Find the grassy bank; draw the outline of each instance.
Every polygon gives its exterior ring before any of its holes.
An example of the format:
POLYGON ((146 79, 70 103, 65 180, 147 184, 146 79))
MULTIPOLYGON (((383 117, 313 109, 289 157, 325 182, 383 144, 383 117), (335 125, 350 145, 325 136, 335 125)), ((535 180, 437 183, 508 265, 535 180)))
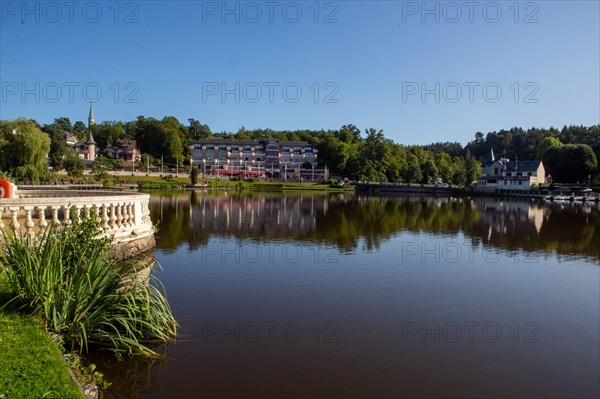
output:
POLYGON ((354 191, 354 187, 337 187, 329 184, 325 184, 317 182, 292 182, 270 181, 236 181, 227 179, 215 180, 202 180, 200 184, 208 184, 208 189, 252 190, 250 191, 314 191, 329 192, 354 191))
MULTIPOLYGON (((208 179, 199 179, 197 184, 207 185, 209 189, 250 190, 271 191, 321 191, 325 192, 354 191, 354 187, 344 187, 332 184, 317 182, 288 182, 276 180, 272 181, 268 180, 251 180, 249 181, 231 180, 227 178, 214 179, 210 178, 208 179)), ((141 189, 148 190, 182 189, 191 182, 190 177, 177 177, 173 175, 157 176, 135 175, 126 175, 115 177, 111 176, 105 179, 96 180, 94 176, 86 176, 89 182, 98 183, 102 183, 109 186, 114 186, 120 184, 138 184, 141 189)))
MULTIPOLYGON (((23 313, 13 308, 6 308, 0 311, 0 397, 5 399, 16 398, 31 399, 44 398, 83 398, 77 385, 70 376, 67 364, 63 358, 58 344, 53 341, 46 332, 41 321, 28 314, 23 313)), ((0 307, 5 304, 12 295, 7 289, 5 282, 0 278, 0 307)))
MULTIPOLYGON (((117 355, 139 355, 147 357, 162 357, 154 349, 175 337, 177 323, 173 317, 169 305, 158 281, 151 274, 149 279, 132 274, 137 270, 142 270, 142 263, 118 262, 109 256, 111 237, 98 238, 101 232, 99 219, 90 218, 60 229, 48 229, 44 235, 36 238, 16 236, 9 232, 1 233, 2 247, 0 251, 0 363, 0 398, 81 398, 76 384, 69 384, 70 375, 57 344, 48 336, 47 331, 57 336, 66 350, 84 354, 90 348, 112 351, 117 355)), ((78 364, 70 362, 79 378, 87 374, 78 364)), ((102 379, 101 374, 92 372, 93 381, 99 383, 102 379)))
POLYGON ((56 231, 50 230, 43 236, 32 239, 12 235, 3 237, 4 250, 0 255, 0 265, 5 271, 8 285, 15 294, 15 303, 19 304, 20 309, 39 316, 48 330, 62 336, 66 349, 86 352, 89 346, 110 350, 117 354, 158 356, 151 347, 170 340, 175 334, 177 324, 173 317, 167 301, 157 281, 142 281, 132 274, 135 265, 116 261, 109 255, 112 237, 98 238, 102 232, 99 220, 90 218, 56 231))

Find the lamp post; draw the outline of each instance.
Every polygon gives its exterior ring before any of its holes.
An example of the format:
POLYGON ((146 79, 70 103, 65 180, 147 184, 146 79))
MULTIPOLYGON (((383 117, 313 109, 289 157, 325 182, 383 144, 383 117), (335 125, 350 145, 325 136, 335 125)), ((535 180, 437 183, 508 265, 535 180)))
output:
MULTIPOLYGON (((251 171, 252 173, 252 169, 254 166, 254 162, 255 154, 256 153, 252 152, 251 165, 251 171)), ((258 178, 260 178, 260 174, 259 172, 258 178)), ((260 173, 260 169, 259 167, 259 171, 260 173)))
POLYGON ((202 159, 203 165, 203 178, 206 178, 206 158, 204 158, 202 159))
POLYGON ((312 166, 312 182, 314 182, 314 176, 315 164, 313 161, 312 166))

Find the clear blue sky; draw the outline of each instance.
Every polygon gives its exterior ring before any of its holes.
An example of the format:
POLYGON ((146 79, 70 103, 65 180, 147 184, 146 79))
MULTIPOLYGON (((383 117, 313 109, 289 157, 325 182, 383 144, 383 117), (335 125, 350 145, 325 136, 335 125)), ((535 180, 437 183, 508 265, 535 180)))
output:
POLYGON ((423 144, 436 141, 458 141, 465 143, 477 133, 519 126, 526 128, 600 123, 600 10, 598 1, 549 1, 527 2, 476 2, 472 9, 463 2, 340 1, 270 2, 227 2, 228 14, 223 2, 164 1, 113 2, 80 2, 71 9, 62 2, 14 2, 1 0, 0 25, 0 120, 26 116, 45 124, 60 116, 86 121, 88 108, 87 99, 95 99, 95 120, 133 120, 139 115, 157 117, 174 116, 184 123, 191 117, 209 125, 213 131, 237 131, 238 127, 285 129, 334 129, 351 122, 362 129, 373 127, 384 130, 386 136, 405 144, 423 144), (102 96, 97 99, 96 88, 102 89, 102 96), (222 99, 223 84, 228 91, 222 99), (430 90, 423 99, 422 89, 430 90))

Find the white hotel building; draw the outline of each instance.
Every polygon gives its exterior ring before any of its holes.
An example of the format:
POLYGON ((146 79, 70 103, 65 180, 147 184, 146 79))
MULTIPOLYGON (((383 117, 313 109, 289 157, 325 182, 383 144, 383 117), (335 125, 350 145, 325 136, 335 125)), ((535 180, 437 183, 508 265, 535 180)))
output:
POLYGON ((248 177, 263 177, 288 178, 294 176, 301 177, 306 180, 323 178, 326 171, 316 169, 318 151, 307 142, 301 141, 283 141, 275 139, 252 140, 234 139, 202 139, 197 141, 190 146, 191 162, 204 175, 219 175, 232 176, 242 174, 248 177))

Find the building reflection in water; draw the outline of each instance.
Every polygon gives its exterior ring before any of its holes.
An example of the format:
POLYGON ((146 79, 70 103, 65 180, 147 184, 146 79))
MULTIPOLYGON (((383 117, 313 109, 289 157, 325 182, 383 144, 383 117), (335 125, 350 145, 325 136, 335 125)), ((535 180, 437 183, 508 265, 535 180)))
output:
MULTIPOLYGON (((243 277, 239 286, 230 287, 234 279, 221 275, 218 267, 187 269, 178 266, 178 259, 191 263, 198 260, 211 239, 236 240, 267 240, 281 246, 292 244, 328 245, 338 250, 341 256, 356 257, 360 265, 347 274, 342 262, 335 266, 325 268, 305 267, 307 263, 300 262, 281 270, 250 262, 235 272, 252 274, 258 283, 268 273, 267 286, 275 288, 265 291, 266 298, 286 294, 278 290, 280 286, 294 285, 296 277, 301 285, 308 274, 326 271, 331 279, 349 282, 352 287, 364 287, 365 301, 378 297, 378 285, 368 287, 374 281, 382 284, 381 270, 400 272, 397 276, 408 279, 413 274, 401 272, 424 269, 394 268, 404 240, 420 241, 432 249, 435 241, 463 243, 466 238, 475 247, 494 248, 509 252, 523 251, 533 255, 528 259, 541 260, 548 254, 557 254, 558 259, 576 256, 590 260, 595 265, 600 265, 600 210, 597 204, 548 204, 532 201, 497 200, 489 198, 376 197, 348 195, 325 195, 261 193, 232 194, 187 192, 183 193, 153 193, 150 202, 151 215, 159 227, 156 236, 159 258, 171 261, 163 265, 166 273, 172 272, 171 286, 182 291, 177 305, 182 314, 206 317, 207 307, 201 305, 215 296, 230 303, 222 306, 245 310, 236 300, 255 296, 243 277), (237 287, 241 289, 240 297, 219 297, 221 288, 229 296, 237 287), (197 292, 195 286, 201 279, 207 292, 197 292), (190 252, 182 255, 169 253, 182 248, 190 252), (271 280, 272 273, 283 280, 271 280), (294 266, 294 277, 287 273, 294 266), (380 260, 379 268, 370 266, 380 260), (386 248, 382 244, 387 240, 391 244, 386 248), (384 249, 381 254, 373 253, 380 248, 384 249)), ((160 397, 170 393, 162 377, 170 372, 165 363, 151 364, 133 359, 123 363, 116 363, 101 358, 92 360, 111 372, 106 376, 113 384, 106 396, 119 398, 160 397)), ((457 273, 442 274, 451 280, 437 287, 453 287, 462 283, 461 276, 479 266, 492 276, 498 276, 489 265, 476 262, 455 265, 457 273)), ((519 297, 520 285, 510 281, 507 286, 507 297, 519 297)), ((314 298, 307 295, 306 310, 313 313, 314 298)), ((407 289, 406 298, 420 293, 410 293, 410 282, 397 281, 407 289)), ((335 314, 343 314, 348 308, 342 300, 342 308, 333 307, 335 314)), ((481 294, 473 284, 467 291, 466 302, 474 292, 481 294)), ((428 297, 421 309, 426 314, 432 307, 428 297)), ((173 345, 164 348, 167 356, 177 352, 173 345)), ((375 305, 384 307, 391 290, 381 296, 385 301, 375 305)), ((165 378, 177 385, 179 376, 165 378)), ((527 262, 516 264, 515 268, 528 268, 527 262)), ((352 289, 343 288, 349 296, 353 295, 352 289)), ((431 281, 426 271, 422 281, 431 281)), ((394 290, 399 299, 404 290, 394 290)), ((278 303, 269 303, 268 308, 277 308, 278 303)), ((302 284, 297 290, 311 290, 302 284)), ((186 320, 187 327, 191 328, 193 321, 186 320)), ((517 273, 514 278, 519 280, 523 274, 517 273)), ((323 275, 314 274, 315 281, 323 275)), ((481 280, 484 286, 490 282, 481 280)), ((284 301, 283 307, 290 305, 284 301)))
POLYGON ((321 209, 326 199, 312 196, 307 197, 303 196, 260 197, 236 196, 229 195, 216 197, 200 196, 196 204, 190 208, 190 228, 194 230, 209 230, 216 234, 235 234, 236 232, 259 233, 265 238, 279 237, 287 233, 308 232, 316 228, 315 206, 321 209))
POLYGON ((545 216, 549 218, 550 209, 538 203, 523 201, 499 201, 487 198, 478 200, 475 204, 480 214, 480 221, 485 224, 489 225, 487 241, 491 241, 493 234, 508 234, 509 231, 514 231, 531 232, 540 233, 545 216))
POLYGON ((302 242, 336 246, 342 252, 353 252, 362 244, 368 250, 378 249, 381 243, 404 231, 429 233, 447 240, 449 234, 463 234, 475 244, 482 244, 510 250, 540 251, 598 257, 600 253, 600 212, 597 204, 549 204, 532 201, 497 200, 490 198, 463 199, 459 198, 387 197, 358 196, 343 194, 327 195, 260 193, 237 194, 188 192, 175 194, 154 194, 150 200, 151 215, 158 225, 157 248, 169 252, 187 243, 191 251, 207 244, 211 236, 233 237, 263 241, 289 239, 302 242))

